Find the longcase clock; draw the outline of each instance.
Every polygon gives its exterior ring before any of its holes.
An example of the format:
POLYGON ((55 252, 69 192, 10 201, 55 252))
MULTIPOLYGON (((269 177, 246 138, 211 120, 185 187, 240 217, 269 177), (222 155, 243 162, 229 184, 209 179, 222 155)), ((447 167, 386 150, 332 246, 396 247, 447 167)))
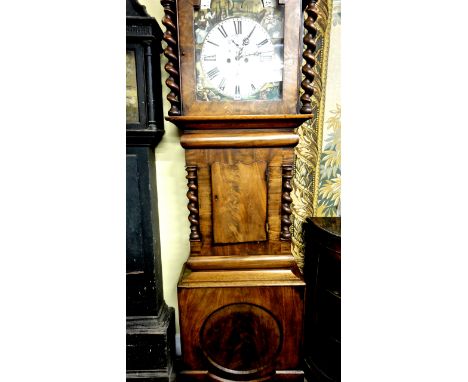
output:
POLYGON ((161 262, 154 148, 159 142, 164 134, 162 106, 160 61, 162 33, 155 19, 150 17, 142 6, 135 0, 126 0, 126 32, 127 36, 126 55, 127 98, 126 107, 126 244, 126 381, 161 382, 174 380, 173 366, 175 334, 174 308, 168 307, 164 301, 161 262))
POLYGON ((185 150, 188 187, 190 236, 190 254, 179 279, 178 292, 182 353, 181 380, 254 381, 278 380, 301 381, 304 376, 301 366, 301 355, 305 285, 291 252, 290 216, 291 212, 291 179, 293 175, 293 149, 299 139, 293 130, 312 116, 311 99, 313 91, 314 37, 314 22, 317 16, 314 3, 306 4, 308 19, 303 20, 304 7, 300 0, 161 0, 165 13, 164 17, 167 65, 170 108, 167 119, 182 129, 181 143, 185 150), (305 79, 301 82, 302 60, 305 79), (303 22, 307 29, 303 40, 303 22))

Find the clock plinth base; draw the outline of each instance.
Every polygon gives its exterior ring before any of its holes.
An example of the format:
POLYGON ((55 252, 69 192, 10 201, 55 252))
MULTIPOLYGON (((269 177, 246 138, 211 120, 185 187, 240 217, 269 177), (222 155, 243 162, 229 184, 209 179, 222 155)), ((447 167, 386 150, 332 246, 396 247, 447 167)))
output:
POLYGON ((305 285, 301 277, 291 269, 249 270, 223 270, 193 271, 184 266, 178 288, 178 293, 182 346, 182 372, 179 376, 185 381, 261 381, 274 380, 295 381, 303 380, 303 373, 300 369, 305 285))

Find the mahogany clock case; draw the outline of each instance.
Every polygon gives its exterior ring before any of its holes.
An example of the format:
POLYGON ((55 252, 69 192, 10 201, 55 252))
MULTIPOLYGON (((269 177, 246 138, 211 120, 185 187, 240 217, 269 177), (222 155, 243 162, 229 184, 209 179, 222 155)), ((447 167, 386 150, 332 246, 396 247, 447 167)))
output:
MULTIPOLYGON (((166 43, 168 100, 171 105, 167 118, 182 130, 181 144, 185 149, 190 236, 190 254, 178 281, 178 294, 182 356, 181 381, 304 381, 302 350, 305 284, 291 251, 291 180, 293 175, 294 147, 300 138, 293 130, 312 117, 311 99, 315 90, 314 77, 317 8, 314 1, 286 0, 268 2, 246 0, 245 4, 269 7, 273 4, 284 7, 283 83, 281 99, 221 99, 198 100, 196 94, 197 69, 194 27, 194 13, 201 5, 200 0, 161 0, 165 15, 162 22, 166 29, 164 36, 166 43), (303 40, 303 6, 308 14, 304 26, 307 32, 303 40), (300 96, 300 86, 305 92, 300 96), (303 73, 306 79, 300 82, 303 73)), ((210 6, 230 7, 231 0, 211 0, 210 6)), ((241 18, 233 12, 230 16, 241 18)))

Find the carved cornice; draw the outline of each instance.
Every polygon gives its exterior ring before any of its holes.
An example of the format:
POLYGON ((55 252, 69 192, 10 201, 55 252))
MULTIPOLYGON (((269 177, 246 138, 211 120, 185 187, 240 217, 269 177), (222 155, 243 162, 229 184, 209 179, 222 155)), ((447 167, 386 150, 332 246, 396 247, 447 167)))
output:
POLYGON ((165 82, 170 90, 167 98, 171 105, 171 109, 167 112, 171 116, 177 116, 181 114, 180 93, 179 57, 178 56, 178 40, 176 6, 176 0, 161 0, 160 2, 164 9, 165 15, 162 20, 162 23, 166 28, 163 38, 167 45, 164 54, 168 60, 168 61, 164 68, 169 75, 165 82))
MULTIPOLYGON (((127 0, 126 27, 126 33, 127 41, 130 40, 156 40, 158 43, 162 38, 162 31, 155 19, 148 14, 145 7, 135 0, 127 0)), ((158 45, 158 52, 161 52, 159 42, 158 45)))

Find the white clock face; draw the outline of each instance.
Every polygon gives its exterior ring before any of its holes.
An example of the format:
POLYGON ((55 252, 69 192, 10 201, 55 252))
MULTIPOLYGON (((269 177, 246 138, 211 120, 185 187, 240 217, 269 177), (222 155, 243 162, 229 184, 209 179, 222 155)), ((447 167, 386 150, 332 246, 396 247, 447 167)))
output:
POLYGON ((283 66, 282 55, 278 53, 279 49, 275 49, 271 36, 259 22, 247 17, 230 17, 214 25, 204 39, 202 45, 199 59, 204 79, 203 87, 207 87, 224 96, 234 100, 258 99, 261 92, 265 92, 268 86, 282 81, 283 66))

